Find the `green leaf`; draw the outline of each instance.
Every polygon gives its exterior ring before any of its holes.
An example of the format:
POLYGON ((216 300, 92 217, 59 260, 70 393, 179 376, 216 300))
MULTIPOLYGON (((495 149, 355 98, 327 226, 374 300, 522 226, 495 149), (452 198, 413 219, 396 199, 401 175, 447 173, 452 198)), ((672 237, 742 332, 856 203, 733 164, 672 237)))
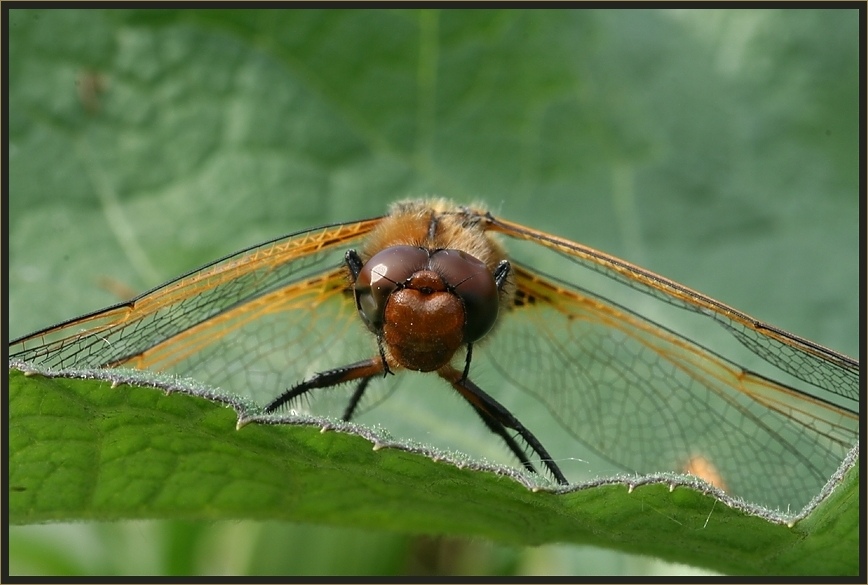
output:
POLYGON ((721 501, 676 479, 637 478, 606 482, 563 494, 532 490, 497 473, 436 461, 417 450, 404 448, 371 448, 371 439, 351 432, 323 432, 313 424, 248 424, 236 432, 235 423, 243 413, 197 395, 109 383, 105 381, 46 377, 13 371, 10 375, 10 521, 15 524, 50 521, 173 518, 207 520, 246 519, 308 521, 438 535, 480 536, 509 544, 534 545, 555 542, 590 544, 632 551, 727 572, 749 574, 854 574, 858 569, 858 469, 853 463, 833 496, 792 528, 783 519, 748 513, 736 503, 721 501))
MULTIPOLYGON (((858 353, 859 179, 859 23, 856 10, 620 11, 299 11, 8 10, 9 38, 9 331, 12 338, 120 300, 236 249, 314 225, 382 214, 391 200, 434 193, 463 202, 482 200, 501 215, 623 257, 799 335, 853 356, 858 353)), ((326 555, 317 572, 407 572, 404 555, 417 542, 364 533, 327 533, 302 525, 291 539, 283 526, 233 529, 208 525, 197 530, 174 523, 164 528, 63 526, 57 538, 34 537, 29 556, 53 559, 56 573, 183 572, 240 571, 290 574, 313 557, 301 547, 289 554, 278 543, 346 538, 340 550, 359 550, 373 539, 384 543, 380 564, 339 565, 348 555, 326 555), (151 550, 192 539, 190 549, 219 551, 183 566, 137 544, 101 562, 75 546, 112 551, 124 532, 146 531, 151 550), (213 539, 238 542, 237 533, 253 543, 247 553, 213 539), (256 555, 257 547, 274 551, 271 559, 256 555)), ((550 549, 502 552, 513 560, 472 566, 466 572, 634 572, 656 570, 619 557, 597 565, 602 553, 550 549)), ((13 546, 28 540, 14 528, 9 539, 13 546)))

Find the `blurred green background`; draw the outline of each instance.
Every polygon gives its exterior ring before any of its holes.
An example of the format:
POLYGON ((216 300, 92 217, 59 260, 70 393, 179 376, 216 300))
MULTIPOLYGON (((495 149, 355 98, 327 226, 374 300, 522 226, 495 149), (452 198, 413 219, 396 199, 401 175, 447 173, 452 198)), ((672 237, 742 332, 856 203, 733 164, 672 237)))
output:
MULTIPOLYGON (((9 333, 11 337, 105 306, 244 246, 314 225, 378 215, 395 199, 436 193, 463 202, 482 201, 502 216, 600 248, 686 284, 766 321, 852 356, 858 353, 859 131, 859 15, 856 10, 622 11, 315 11, 9 10, 9 333)), ((243 522, 215 524, 158 522, 10 527, 11 574, 599 574, 668 573, 681 568, 599 549, 558 546, 519 550, 482 541, 456 541, 319 526, 243 522)))

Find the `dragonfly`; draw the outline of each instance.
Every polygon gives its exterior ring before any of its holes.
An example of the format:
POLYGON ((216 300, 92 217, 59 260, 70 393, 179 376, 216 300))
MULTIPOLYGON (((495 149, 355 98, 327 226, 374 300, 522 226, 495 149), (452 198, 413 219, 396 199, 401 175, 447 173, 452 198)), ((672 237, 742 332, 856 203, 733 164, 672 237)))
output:
POLYGON ((731 494, 768 507, 801 508, 817 494, 858 439, 859 364, 856 360, 760 321, 685 286, 596 249, 495 216, 481 206, 460 206, 442 198, 395 202, 386 215, 301 231, 236 252, 119 304, 32 333, 10 342, 10 359, 52 369, 125 368, 161 371, 192 378, 224 392, 251 396, 268 414, 331 395, 327 409, 342 408, 341 419, 354 420, 371 393, 379 395, 372 405, 420 391, 411 376, 437 381, 427 392, 457 392, 464 404, 525 468, 569 484, 562 462, 589 454, 615 471, 644 474, 669 471, 699 475, 731 494), (537 426, 527 423, 527 399, 549 419, 532 414, 537 426), (334 405, 338 387, 343 407, 334 405))

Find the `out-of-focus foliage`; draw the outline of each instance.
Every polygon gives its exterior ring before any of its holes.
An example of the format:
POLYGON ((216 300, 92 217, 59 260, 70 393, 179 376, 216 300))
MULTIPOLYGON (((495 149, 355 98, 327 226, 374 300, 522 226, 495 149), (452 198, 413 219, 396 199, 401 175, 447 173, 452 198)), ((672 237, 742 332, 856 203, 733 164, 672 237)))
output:
MULTIPOLYGON (((858 353, 858 14, 855 10, 635 11, 45 11, 9 10, 9 332, 12 337, 108 304, 246 245, 312 225, 378 215, 396 198, 434 193, 461 201, 482 200, 503 215, 625 257, 786 329, 848 354, 858 353)), ((631 573, 649 570, 644 561, 569 548, 508 549, 475 542, 472 562, 457 548, 388 534, 273 524, 168 524, 50 526, 11 530, 12 573, 389 573, 434 571, 468 573, 631 573), (331 549, 365 554, 327 554, 331 549)))

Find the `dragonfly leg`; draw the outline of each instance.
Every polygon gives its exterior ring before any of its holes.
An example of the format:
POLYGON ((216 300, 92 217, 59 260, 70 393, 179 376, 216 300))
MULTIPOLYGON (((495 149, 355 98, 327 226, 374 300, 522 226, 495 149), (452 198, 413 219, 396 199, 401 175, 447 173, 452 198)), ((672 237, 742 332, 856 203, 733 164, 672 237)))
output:
POLYGON ((502 260, 496 267, 493 275, 494 277, 496 286, 499 291, 502 291, 507 279, 509 273, 511 269, 510 263, 506 260, 502 260))
POLYGON ((472 354, 472 343, 468 343, 467 348, 465 361, 465 365, 461 377, 461 381, 466 380, 468 376, 471 362, 472 354))
POLYGON ((354 285, 363 267, 363 262, 355 249, 349 249, 345 254, 345 262, 351 274, 354 285))
POLYGON ((506 429, 513 429, 541 459, 543 463, 559 483, 565 485, 569 483, 546 449, 542 446, 541 442, 503 406, 451 366, 446 366, 437 371, 439 375, 450 383, 474 409, 488 428, 500 437, 528 470, 537 472, 523 449, 506 429))
MULTIPOLYGON (((331 387, 347 382, 371 377, 382 373, 384 368, 384 362, 381 358, 377 357, 355 363, 350 365, 316 374, 307 380, 286 391, 266 406, 264 410, 267 413, 273 412, 283 405, 313 389, 331 387)), ((359 399, 364 391, 363 387, 355 391, 359 399)))
POLYGON ((355 410, 368 385, 373 378, 369 376, 361 379, 358 384, 341 418, 344 421, 350 421, 355 410))

